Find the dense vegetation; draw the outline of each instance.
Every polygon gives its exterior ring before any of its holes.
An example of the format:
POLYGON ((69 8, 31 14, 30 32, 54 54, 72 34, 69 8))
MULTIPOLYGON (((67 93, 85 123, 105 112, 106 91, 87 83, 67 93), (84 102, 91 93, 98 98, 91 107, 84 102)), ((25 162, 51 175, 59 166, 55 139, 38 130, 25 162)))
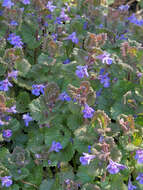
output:
POLYGON ((143 190, 143 184, 143 74, 143 20, 142 15, 143 1, 95 0, 52 0, 0 0, 0 189, 17 190, 132 190, 143 190))

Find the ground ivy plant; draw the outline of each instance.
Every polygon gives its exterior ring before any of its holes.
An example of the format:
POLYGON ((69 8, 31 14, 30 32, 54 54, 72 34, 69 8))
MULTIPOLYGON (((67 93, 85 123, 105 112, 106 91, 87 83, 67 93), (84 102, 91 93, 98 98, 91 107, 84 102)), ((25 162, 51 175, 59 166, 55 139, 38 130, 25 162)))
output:
MULTIPOLYGON (((110 0, 101 1, 97 0, 18 0, 0 0, 0 189, 6 190, 135 190, 143 190, 143 184, 143 86, 143 67, 142 63, 143 57, 143 17, 138 13, 133 13, 131 7, 131 1, 125 2, 110 0)), ((138 6, 142 12, 142 1, 138 1, 138 6)))

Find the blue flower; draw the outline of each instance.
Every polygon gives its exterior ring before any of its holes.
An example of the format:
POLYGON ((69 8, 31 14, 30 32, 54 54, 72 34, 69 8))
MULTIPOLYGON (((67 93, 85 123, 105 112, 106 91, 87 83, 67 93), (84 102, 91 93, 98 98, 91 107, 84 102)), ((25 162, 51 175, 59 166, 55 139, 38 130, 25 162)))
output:
POLYGON ((11 26, 17 26, 19 24, 14 20, 13 19, 10 23, 11 26))
POLYGON ((93 160, 96 156, 95 155, 91 155, 87 153, 83 153, 84 156, 80 157, 80 161, 82 165, 89 165, 92 159, 93 160))
POLYGON ((45 86, 41 84, 37 85, 32 85, 32 94, 36 95, 34 96, 39 96, 41 91, 42 94, 44 94, 44 90, 45 86))
POLYGON ((69 20, 70 20, 70 19, 66 13, 65 15, 65 8, 62 8, 62 10, 60 14, 60 18, 61 18, 66 21, 69 20))
POLYGON ((20 36, 16 36, 16 34, 14 33, 9 34, 9 37, 7 39, 10 43, 10 44, 14 45, 14 48, 22 48, 23 42, 21 40, 20 36))
POLYGON ((13 183, 11 179, 11 176, 6 176, 4 177, 0 177, 0 178, 2 182, 2 187, 6 186, 4 187, 10 187, 12 184, 13 183))
POLYGON ((8 72, 8 77, 12 78, 17 79, 18 71, 16 70, 11 71, 9 74, 8 72))
POLYGON ((65 92, 61 93, 59 96, 59 100, 66 101, 70 101, 71 99, 71 97, 65 92))
POLYGON ((143 18, 142 20, 138 20, 135 15, 136 14, 132 14, 132 16, 128 17, 127 20, 131 21, 129 22, 135 24, 139 26, 142 26, 143 24, 143 18))
POLYGON ((73 32, 73 33, 69 35, 66 39, 68 40, 72 40, 73 43, 77 44, 79 41, 77 37, 76 36, 76 32, 73 32))
POLYGON ((56 41, 58 36, 56 33, 52 33, 52 35, 51 35, 54 41, 56 41))
POLYGON ((89 145, 88 148, 88 153, 91 153, 91 145, 89 145))
POLYGON ((120 5, 118 9, 122 11, 128 11, 128 10, 130 6, 128 5, 121 5, 121 7, 120 5))
POLYGON ((136 153, 135 158, 139 164, 143 164, 143 149, 139 149, 141 150, 137 150, 136 153))
POLYGON ((113 61, 113 59, 111 58, 109 53, 105 52, 103 54, 96 56, 96 58, 102 60, 102 63, 106 63, 107 65, 111 65, 113 61))
POLYGON ((10 1, 12 0, 4 0, 2 4, 2 6, 7 8, 11 9, 11 8, 14 4, 14 3, 10 1))
POLYGON ((55 19, 54 24, 62 24, 62 18, 58 17, 56 17, 56 21, 55 19))
POLYGON ((4 138, 10 138, 12 135, 12 130, 8 129, 7 130, 3 130, 3 135, 2 133, 3 137, 4 138))
POLYGON ((15 104, 14 106, 13 106, 7 110, 7 112, 12 113, 17 113, 16 106, 15 104))
POLYGON ((133 190, 137 188, 136 186, 132 185, 132 183, 130 179, 129 178, 128 185, 128 190, 133 190))
POLYGON ((24 113, 23 117, 22 117, 25 123, 25 126, 28 126, 30 121, 34 120, 33 119, 30 115, 29 117, 29 113, 25 114, 24 113))
POLYGON ((26 5, 29 4, 30 4, 30 0, 22 0, 22 3, 26 5))
POLYGON ((143 173, 139 173, 136 179, 137 180, 138 180, 140 184, 143 184, 143 173))
POLYGON ((62 144, 61 146, 60 142, 56 142, 54 141, 53 140, 52 145, 49 151, 52 152, 52 151, 59 152, 62 148, 62 144))
POLYGON ((77 67, 76 74, 80 79, 85 77, 89 77, 89 75, 87 69, 89 67, 85 66, 80 66, 82 65, 78 66, 77 65, 76 69, 77 67))
POLYGON ((104 87, 107 88, 110 86, 110 78, 108 77, 108 73, 103 74, 104 70, 105 69, 101 70, 100 71, 98 79, 99 79, 101 84, 103 84, 104 87))
POLYGON ((82 112, 84 113, 83 117, 86 118, 92 118, 94 114, 94 112, 95 112, 93 108, 89 107, 88 104, 85 104, 84 110, 82 112))
POLYGON ((70 63, 70 59, 67 59, 63 61, 63 64, 67 64, 70 63))
POLYGON ((0 81, 0 91, 8 91, 10 89, 8 88, 14 86, 7 80, 9 79, 4 79, 6 80, 0 81))
POLYGON ((107 167, 108 172, 111 174, 116 174, 121 170, 123 170, 127 168, 127 167, 121 164, 119 164, 115 162, 110 159, 110 162, 108 166, 107 167))
POLYGON ((55 7, 51 1, 48 1, 48 3, 46 7, 47 8, 52 12, 53 12, 56 7, 56 5, 55 7))

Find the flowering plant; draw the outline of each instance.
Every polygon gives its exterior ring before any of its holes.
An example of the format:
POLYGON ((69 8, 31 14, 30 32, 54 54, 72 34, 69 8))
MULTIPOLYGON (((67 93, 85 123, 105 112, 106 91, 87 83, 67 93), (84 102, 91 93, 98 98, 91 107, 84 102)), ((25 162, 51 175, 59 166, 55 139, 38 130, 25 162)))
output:
MULTIPOLYGON (((76 1, 66 0, 0 0, 0 189, 17 190, 122 190, 143 190, 143 111, 142 105, 143 101, 143 68, 142 64, 143 56, 143 48, 142 44, 143 34, 143 17, 133 12, 133 0, 125 3, 115 0, 100 1, 96 0, 80 0, 76 1)), ((136 6, 142 10, 143 6, 142 1, 138 1, 136 6)))

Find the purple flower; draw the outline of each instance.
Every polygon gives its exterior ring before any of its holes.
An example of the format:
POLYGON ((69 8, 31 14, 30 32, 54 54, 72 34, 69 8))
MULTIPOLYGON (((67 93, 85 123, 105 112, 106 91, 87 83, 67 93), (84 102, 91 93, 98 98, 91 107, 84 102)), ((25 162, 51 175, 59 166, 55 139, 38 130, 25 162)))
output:
POLYGON ((143 173, 139 173, 136 179, 137 180, 138 180, 140 184, 143 184, 143 173))
POLYGON ((14 33, 9 34, 9 37, 7 39, 10 43, 10 44, 14 45, 14 48, 22 48, 23 42, 21 40, 20 36, 16 36, 16 34, 14 33))
POLYGON ((50 14, 45 17, 46 18, 52 20, 52 15, 50 14))
POLYGON ((70 59, 67 59, 63 61, 63 64, 67 64, 70 63, 70 59))
POLYGON ((0 118, 0 126, 4 125, 6 123, 4 122, 3 122, 0 118))
POLYGON ((52 145, 49 151, 52 152, 52 151, 59 152, 60 150, 61 148, 62 150, 62 144, 61 146, 60 142, 56 142, 54 141, 53 140, 52 145))
POLYGON ((3 11, 1 9, 0 11, 0 16, 4 15, 3 14, 3 11))
POLYGON ((55 7, 51 1, 48 1, 48 3, 46 7, 47 8, 52 12, 53 12, 56 7, 56 5, 55 7))
POLYGON ((86 20, 83 25, 83 29, 86 30, 88 25, 88 22, 86 20))
POLYGON ((96 56, 96 58, 102 60, 102 63, 106 63, 107 65, 111 65, 113 61, 113 60, 114 59, 110 58, 110 54, 106 52, 103 53, 103 54, 96 56))
POLYGON ((0 91, 8 91, 10 89, 8 88, 14 86, 7 80, 9 79, 4 79, 6 80, 0 81, 0 91))
POLYGON ((54 24, 62 24, 62 18, 58 17, 56 17, 56 21, 55 19, 54 24))
POLYGON ((39 96, 41 91, 42 94, 44 94, 44 90, 45 86, 41 84, 39 85, 32 85, 33 90, 32 88, 32 94, 36 95, 34 96, 39 96))
POLYGON ((128 5, 121 5, 121 7, 120 5, 118 9, 122 11, 128 11, 128 10, 130 6, 128 5))
POLYGON ((133 190, 137 188, 136 186, 132 185, 132 183, 130 179, 129 178, 128 185, 128 190, 133 190))
POLYGON ((76 36, 76 32, 73 32, 73 33, 69 35, 66 39, 67 40, 72 40, 73 43, 77 44, 79 41, 77 37, 76 36))
POLYGON ((110 159, 110 162, 108 166, 107 167, 108 172, 111 174, 115 174, 119 172, 121 170, 123 170, 127 168, 127 167, 121 164, 119 164, 115 162, 110 159))
POLYGON ((137 77, 140 77, 138 78, 142 77, 143 73, 139 72, 137 72, 137 77))
POLYGON ((129 22, 135 24, 139 26, 142 26, 143 24, 143 18, 142 20, 138 20, 135 15, 136 14, 132 14, 132 16, 128 17, 127 20, 131 21, 129 22))
POLYGON ((11 26, 17 26, 19 24, 14 20, 13 19, 10 23, 11 26))
POLYGON ((82 65, 78 66, 77 65, 76 69, 77 67, 76 74, 80 79, 85 77, 89 77, 89 75, 87 69, 89 67, 85 66, 80 66, 82 65))
POLYGON ((91 146, 89 144, 88 149, 88 153, 91 153, 91 146))
POLYGON ((26 5, 29 4, 30 4, 30 0, 22 0, 22 3, 26 5))
POLYGON ((65 8, 62 8, 62 10, 60 14, 60 18, 61 18, 66 21, 70 20, 70 19, 66 13, 65 15, 65 8))
POLYGON ((80 157, 80 161, 82 165, 89 165, 91 160, 93 160, 96 156, 95 155, 91 155, 87 153, 83 153, 84 156, 80 157))
POLYGON ((28 112, 27 114, 24 114, 23 117, 25 124, 25 126, 28 126, 30 121, 32 121, 33 120, 31 116, 30 117, 28 112))
POLYGON ((48 22, 46 22, 45 21, 44 26, 48 27, 48 22))
POLYGON ((101 95, 102 89, 101 87, 97 92, 96 90, 96 97, 99 97, 101 95))
POLYGON ((7 110, 7 112, 12 113, 17 113, 16 106, 15 104, 14 106, 13 106, 7 110))
POLYGON ((52 37, 54 41, 56 41, 58 36, 56 33, 52 33, 52 37))
POLYGON ((13 72, 8 73, 8 77, 12 78, 17 79, 18 71, 16 70, 11 71, 13 72))
POLYGON ((69 95, 65 92, 61 93, 59 96, 59 100, 66 101, 70 101, 71 99, 69 95))
POLYGON ((7 130, 3 130, 3 134, 2 134, 4 138, 10 138, 12 135, 12 130, 8 129, 7 130))
POLYGON ((11 0, 3 0, 2 6, 7 8, 11 9, 11 8, 14 4, 15 3, 11 2, 11 0))
POLYGON ((143 149, 139 149, 141 150, 137 150, 136 153, 135 158, 139 164, 143 164, 143 149))
POLYGON ((103 24, 101 24, 100 23, 99 28, 103 28, 103 24))
POLYGON ((108 77, 108 73, 103 74, 104 70, 105 69, 101 70, 100 71, 98 79, 99 79, 101 84, 103 84, 104 87, 107 88, 110 86, 110 78, 108 77))
POLYGON ((39 154, 35 154, 35 157, 38 159, 42 158, 41 157, 41 155, 39 154))
POLYGON ((94 114, 94 109, 88 106, 88 104, 85 104, 84 110, 82 112, 84 113, 83 117, 86 118, 92 118, 94 114))
POLYGON ((7 176, 3 177, 0 177, 2 183, 2 187, 6 186, 4 187, 10 187, 12 184, 13 183, 11 179, 11 176, 7 176))

